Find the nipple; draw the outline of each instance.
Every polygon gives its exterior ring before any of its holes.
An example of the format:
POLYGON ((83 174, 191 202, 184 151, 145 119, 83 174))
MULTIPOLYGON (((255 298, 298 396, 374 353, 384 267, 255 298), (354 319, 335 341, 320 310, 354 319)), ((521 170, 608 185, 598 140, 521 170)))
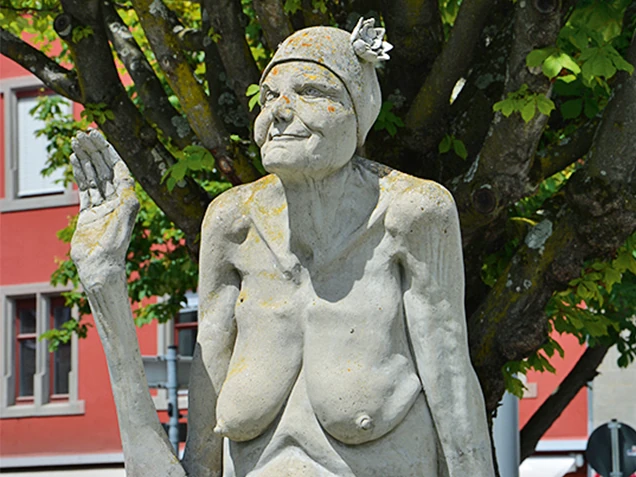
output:
POLYGON ((356 423, 359 428, 363 430, 370 430, 373 426, 373 421, 371 417, 365 414, 361 414, 356 420, 356 423))
POLYGON ((216 425, 216 426, 213 431, 215 434, 223 436, 227 433, 227 427, 223 421, 219 420, 216 425))

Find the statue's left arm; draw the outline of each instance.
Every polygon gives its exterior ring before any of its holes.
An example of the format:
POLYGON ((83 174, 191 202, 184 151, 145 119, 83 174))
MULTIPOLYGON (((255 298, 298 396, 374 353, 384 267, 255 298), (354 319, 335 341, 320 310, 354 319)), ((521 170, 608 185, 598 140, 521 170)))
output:
POLYGON ((490 477, 494 475, 490 441, 482 391, 470 360, 464 306, 464 275, 458 214, 452 197, 441 185, 430 182, 421 182, 418 187, 408 188, 399 199, 402 206, 401 220, 404 276, 404 305, 408 330, 418 371, 435 425, 442 454, 438 457, 444 460, 450 477, 471 476, 490 477))

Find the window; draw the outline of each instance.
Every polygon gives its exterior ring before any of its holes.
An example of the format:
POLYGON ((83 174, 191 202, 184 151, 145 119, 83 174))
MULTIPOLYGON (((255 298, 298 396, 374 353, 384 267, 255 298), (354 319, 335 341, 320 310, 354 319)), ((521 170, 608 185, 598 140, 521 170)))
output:
POLYGON ((36 300, 33 298, 19 299, 14 301, 15 317, 15 322, 14 327, 16 354, 15 360, 16 392, 16 399, 32 399, 34 390, 33 382, 35 377, 36 357, 36 345, 37 341, 36 328, 36 300))
MULTIPOLYGON (((42 85, 36 78, 27 77, 1 81, 0 90, 4 97, 5 134, 5 197, 0 200, 0 211, 10 211, 77 204, 78 200, 77 192, 70 185, 66 188, 56 181, 62 177, 62 171, 58 171, 47 177, 41 176, 41 171, 45 166, 47 158, 47 138, 35 136, 35 131, 42 128, 43 123, 31 116, 29 112, 37 103, 38 97, 43 94, 42 85)), ((69 113, 72 107, 69 101, 68 105, 69 113)))
POLYGON ((174 319, 174 344, 178 349, 178 354, 182 357, 193 357, 196 342, 198 326, 198 296, 194 293, 188 293, 186 296, 186 302, 184 307, 174 319))
POLYGON ((54 327, 60 327, 64 322, 75 318, 74 311, 66 306, 60 292, 65 289, 56 289, 45 283, 0 287, 0 297, 2 309, 2 318, 0 322, 0 330, 3 341, 0 356, 0 367, 2 371, 0 391, 0 414, 2 418, 55 415, 82 414, 84 410, 84 403, 78 399, 77 369, 78 371, 77 336, 68 343, 62 345, 54 352, 49 352, 47 342, 37 339, 43 332, 54 327))

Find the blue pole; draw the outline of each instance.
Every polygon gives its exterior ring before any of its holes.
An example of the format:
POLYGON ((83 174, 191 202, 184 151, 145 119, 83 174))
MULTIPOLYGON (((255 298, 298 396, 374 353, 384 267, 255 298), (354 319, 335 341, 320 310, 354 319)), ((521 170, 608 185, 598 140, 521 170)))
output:
POLYGON ((178 418, 179 420, 178 398, 177 359, 177 346, 169 346, 166 357, 167 365, 167 385, 169 409, 171 410, 168 428, 169 430, 168 434, 170 442, 178 456, 179 440, 178 418))

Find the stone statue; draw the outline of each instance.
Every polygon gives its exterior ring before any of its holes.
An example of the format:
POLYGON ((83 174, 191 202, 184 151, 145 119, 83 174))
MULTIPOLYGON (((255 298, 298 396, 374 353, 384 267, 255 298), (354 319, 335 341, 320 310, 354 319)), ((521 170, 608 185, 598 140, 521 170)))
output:
POLYGON ((357 156, 354 151, 362 145, 381 108, 381 94, 373 62, 388 58, 382 30, 368 20, 359 24, 353 35, 333 27, 313 27, 295 33, 280 46, 261 78, 261 107, 253 132, 269 176, 225 192, 209 206, 201 231, 198 344, 192 366, 189 399, 188 438, 183 462, 179 465, 159 425, 147 389, 126 296, 125 255, 137 207, 129 174, 113 149, 95 132, 77 135, 72 160, 81 195, 81 212, 71 248, 107 353, 129 475, 152 476, 174 475, 239 477, 330 476, 417 476, 490 477, 494 474, 483 397, 469 358, 463 302, 464 285, 459 223, 452 195, 437 183, 414 178, 357 156))

